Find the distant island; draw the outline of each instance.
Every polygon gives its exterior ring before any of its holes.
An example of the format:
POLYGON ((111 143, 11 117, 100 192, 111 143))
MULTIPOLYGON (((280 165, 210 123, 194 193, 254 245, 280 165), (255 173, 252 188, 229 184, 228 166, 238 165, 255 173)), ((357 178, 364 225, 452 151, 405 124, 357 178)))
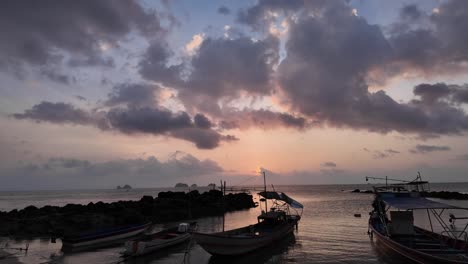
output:
POLYGON ((209 187, 213 189, 214 189, 216 188, 216 184, 215 183, 211 183, 206 186, 209 187))
POLYGON ((174 186, 177 188, 185 188, 189 187, 188 184, 184 183, 178 183, 174 186))
POLYGON ((115 188, 117 189, 121 190, 119 189, 124 189, 128 190, 133 188, 129 185, 127 184, 122 187, 119 185, 115 188))
POLYGON ((193 188, 198 187, 197 184, 192 184, 191 187, 193 188))

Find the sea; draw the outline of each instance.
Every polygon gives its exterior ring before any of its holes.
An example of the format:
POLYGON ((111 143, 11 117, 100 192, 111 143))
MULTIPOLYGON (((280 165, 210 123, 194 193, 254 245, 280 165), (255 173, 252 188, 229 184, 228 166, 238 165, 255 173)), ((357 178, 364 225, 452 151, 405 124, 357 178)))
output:
MULTIPOLYGON (((98 249, 72 253, 62 253, 60 238, 53 244, 48 237, 31 240, 17 240, 6 238, 0 238, 0 263, 32 263, 36 264, 57 263, 71 264, 78 263, 90 264, 95 263, 197 263, 319 263, 350 263, 362 264, 381 263, 394 264, 407 262, 396 255, 382 250, 368 234, 368 214, 371 210, 373 194, 351 193, 353 189, 370 190, 371 185, 297 185, 293 186, 275 186, 276 190, 284 192, 304 205, 301 220, 293 235, 285 238, 271 246, 241 257, 219 258, 213 257, 193 241, 142 257, 126 259, 122 257, 123 247, 120 245, 98 249), (27 252, 18 249, 25 247, 29 245, 27 252), (359 213, 361 217, 354 215, 359 213)), ((128 191, 121 190, 24 191, 10 192, 0 192, 0 211, 8 211, 14 209, 21 209, 29 205, 39 207, 47 205, 63 206, 69 203, 84 204, 101 201, 110 202, 121 200, 138 200, 144 195, 157 196, 158 192, 176 189, 132 189, 128 191)), ((232 229, 256 223, 260 207, 234 212, 225 214, 225 230, 232 229)), ((200 232, 217 232, 223 229, 223 218, 220 216, 197 219, 200 232)), ((434 183, 430 185, 432 191, 456 191, 468 194, 468 183, 434 183)), ((415 217, 416 224, 429 229, 425 212, 416 212, 415 217)), ((468 201, 444 200, 449 204, 468 207, 468 201)), ((154 231, 165 228, 172 223, 155 225, 154 231)), ((465 212, 456 212, 456 216, 468 216, 465 212)), ((441 216, 448 222, 448 211, 441 216)), ((252 193, 255 200, 260 201, 257 193, 252 193)), ((465 226, 460 220, 456 225, 465 226)))

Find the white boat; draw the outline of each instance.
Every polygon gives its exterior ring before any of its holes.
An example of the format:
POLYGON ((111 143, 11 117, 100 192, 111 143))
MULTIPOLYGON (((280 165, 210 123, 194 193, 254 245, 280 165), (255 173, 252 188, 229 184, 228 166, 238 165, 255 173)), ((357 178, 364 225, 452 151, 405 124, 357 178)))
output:
POLYGON ((84 233, 75 236, 71 236, 62 238, 62 250, 66 251, 92 247, 102 246, 117 242, 117 241, 141 234, 143 232, 152 224, 150 222, 145 224, 133 225, 115 228, 97 231, 96 232, 84 233))
POLYGON ((156 233, 146 235, 138 239, 130 240, 125 243, 125 250, 124 255, 133 256, 138 256, 146 254, 164 248, 168 247, 188 241, 192 237, 190 232, 194 230, 196 223, 182 223, 178 225, 178 226, 166 229, 156 233))

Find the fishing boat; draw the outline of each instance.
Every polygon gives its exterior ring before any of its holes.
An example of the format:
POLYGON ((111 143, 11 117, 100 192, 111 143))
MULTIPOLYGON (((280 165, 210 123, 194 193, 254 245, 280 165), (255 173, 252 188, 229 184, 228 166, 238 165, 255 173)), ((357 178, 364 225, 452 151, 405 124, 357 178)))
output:
POLYGON ((264 173, 264 180, 265 186, 263 192, 257 193, 264 198, 260 199, 265 203, 265 209, 268 209, 267 202, 269 199, 275 201, 269 211, 265 210, 257 217, 257 223, 255 224, 232 230, 208 234, 194 232, 193 237, 198 244, 209 253, 215 256, 229 256, 242 255, 270 245, 274 242, 283 239, 293 232, 301 217, 299 213, 291 213, 290 208, 297 209, 301 209, 302 214, 303 205, 283 193, 266 190, 266 182, 264 173))
POLYGON ((138 256, 150 253, 160 249, 169 247, 175 245, 180 244, 187 241, 191 238, 191 233, 196 227, 196 222, 191 223, 181 223, 177 226, 165 229, 159 232, 151 234, 147 234, 142 237, 136 239, 130 240, 125 243, 125 250, 124 255, 133 256, 138 256))
MULTIPOLYGON (((421 197, 420 192, 424 190, 424 185, 428 185, 428 182, 422 181, 420 175, 416 180, 403 183, 374 187, 375 199, 373 203, 374 210, 370 213, 369 226, 369 233, 372 239, 375 237, 378 245, 385 249, 401 255, 405 258, 416 263, 426 264, 445 263, 460 263, 468 264, 468 245, 467 224, 461 229, 449 225, 443 218, 449 212, 464 210, 466 215, 468 208, 459 207, 421 197), (430 230, 421 228, 414 225, 414 213, 418 210, 424 210, 430 224, 430 230)), ((468 219, 467 217, 455 217, 454 213, 449 213, 449 222, 453 222, 458 219, 468 219)))
POLYGON ((83 233, 73 236, 65 236, 62 240, 62 249, 66 251, 69 250, 107 245, 130 237, 138 235, 145 231, 152 223, 146 223, 144 224, 130 225, 122 227, 107 229, 91 232, 83 233))

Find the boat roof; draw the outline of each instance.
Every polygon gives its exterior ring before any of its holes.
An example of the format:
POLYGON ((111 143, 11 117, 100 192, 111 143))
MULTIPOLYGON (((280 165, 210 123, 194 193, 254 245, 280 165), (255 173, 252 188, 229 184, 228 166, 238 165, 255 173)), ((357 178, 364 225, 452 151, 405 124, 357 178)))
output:
POLYGON ((395 208, 400 209, 406 210, 417 209, 459 209, 468 210, 468 208, 460 207, 447 204, 427 199, 423 197, 410 197, 388 196, 384 196, 379 198, 388 205, 395 208))
POLYGON ((304 207, 302 204, 288 196, 285 193, 281 192, 282 193, 271 191, 266 191, 258 193, 258 194, 266 199, 271 199, 280 200, 285 202, 290 206, 294 208, 302 208, 304 207))

